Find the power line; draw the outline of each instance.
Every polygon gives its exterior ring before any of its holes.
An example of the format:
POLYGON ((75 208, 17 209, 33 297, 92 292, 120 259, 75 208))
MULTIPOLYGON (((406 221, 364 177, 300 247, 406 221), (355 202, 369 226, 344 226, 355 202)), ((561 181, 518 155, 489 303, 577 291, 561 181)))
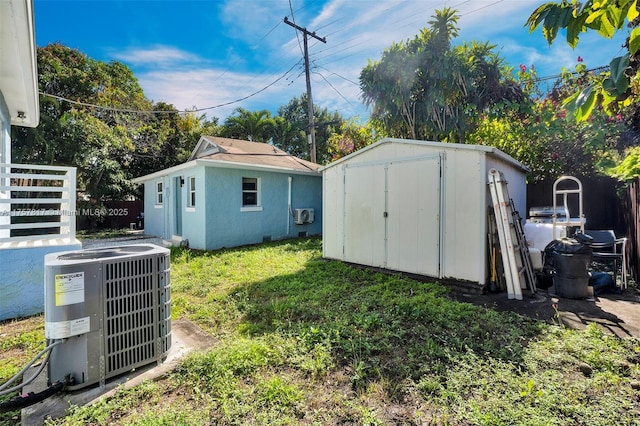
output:
POLYGON ((359 83, 355 82, 352 80, 341 75, 331 71, 325 67, 321 65, 318 65, 318 68, 326 69, 325 70, 330 72, 330 75, 334 75, 344 80, 357 86, 360 86, 359 83))
POLYGON ((311 32, 304 28, 292 22, 285 16, 284 18, 284 22, 295 29, 297 35, 297 31, 299 31, 303 34, 304 50, 305 73, 306 77, 307 98, 308 104, 309 133, 310 145, 310 159, 314 164, 316 161, 316 149, 315 134, 314 115, 312 94, 311 90, 310 73, 308 47, 308 36, 309 36, 326 44, 326 39, 322 37, 317 36, 315 31, 311 32))
POLYGON ((495 2, 481 7, 479 8, 468 12, 460 15, 461 17, 464 16, 471 14, 495 5, 503 2, 505 0, 499 0, 495 2))
MULTIPOLYGON (((331 46, 315 52, 316 59, 321 59, 325 60, 337 53, 343 52, 354 49, 365 42, 367 40, 344 46, 363 37, 359 36, 341 42, 335 43, 331 46), (324 55, 316 56, 323 53, 324 55)), ((409 16, 399 17, 388 24, 397 29, 412 27, 425 19, 424 15, 428 13, 432 14, 434 9, 425 8, 418 13, 409 16)), ((494 6, 505 0, 498 0, 492 3, 459 15, 460 16, 466 16, 494 6)), ((331 59, 324 62, 325 65, 330 63, 344 60, 358 53, 354 53, 349 55, 345 55, 335 59, 331 59)), ((470 0, 465 0, 451 6, 452 10, 460 6, 470 2, 470 0)), ((327 34, 330 35, 348 30, 348 28, 343 27, 335 31, 327 34)), ((375 16, 378 16, 384 13, 389 13, 392 8, 386 8, 375 16)), ((409 34, 398 38, 402 40, 410 36, 409 34)), ((431 6, 435 6, 436 2, 431 2, 431 6)))
POLYGON ((336 93, 346 101, 349 105, 354 106, 345 96, 343 96, 341 92, 330 83, 324 75, 316 71, 313 71, 314 74, 320 75, 320 76, 336 93))
MULTIPOLYGON (((234 62, 229 64, 224 70, 224 71, 217 76, 212 79, 210 83, 210 84, 218 80, 223 76, 234 66, 239 63, 241 59, 240 58, 236 58, 234 62)), ((279 20, 272 28, 255 43, 252 47, 254 49, 258 47, 262 41, 268 37, 281 23, 279 20)))
MULTIPOLYGON (((521 82, 539 82, 557 79, 561 78, 563 75, 563 73, 547 76, 521 80, 521 82)), ((592 72, 602 71, 610 68, 609 64, 604 66, 594 67, 596 68, 585 69, 584 71, 578 72, 576 71, 570 73, 573 75, 577 75, 585 73, 592 72)))
MULTIPOLYGON (((182 114, 187 113, 201 112, 226 106, 248 99, 266 90, 281 80, 296 67, 300 65, 301 59, 284 73, 284 74, 266 86, 248 95, 238 99, 224 103, 208 107, 189 110, 176 110, 172 111, 160 110, 139 110, 104 106, 85 102, 72 100, 64 97, 40 91, 39 94, 43 96, 59 100, 68 103, 107 111, 127 113, 164 114, 169 114, 178 113, 182 114)), ((520 82, 541 82, 560 78, 564 75, 562 73, 547 76, 521 80, 520 82)), ((609 69, 610 65, 605 65, 588 69, 581 72, 571 72, 572 75, 577 75, 582 73, 602 71, 609 69)), ((355 85, 360 86, 357 82, 331 71, 323 66, 318 66, 336 76, 355 85)), ((324 75, 318 72, 314 71, 314 73, 319 75, 347 102, 352 105, 337 89, 328 82, 324 75)))
POLYGON ((169 114, 180 113, 182 114, 206 111, 234 104, 250 98, 266 90, 284 78, 295 68, 302 62, 299 60, 282 75, 272 82, 264 87, 246 96, 235 100, 204 108, 198 108, 191 110, 174 111, 158 110, 136 110, 132 109, 103 106, 69 99, 61 96, 51 94, 40 91, 39 94, 43 96, 48 97, 76 105, 83 106, 108 111, 126 113, 164 114, 169 114))
MULTIPOLYGON (((305 54, 302 47, 299 36, 298 32, 296 32, 296 37, 301 54, 304 56, 305 54)), ((295 18, 291 0, 289 0, 289 7, 290 9, 292 22, 295 24, 295 18)), ((306 35, 305 38, 306 40, 306 35)))

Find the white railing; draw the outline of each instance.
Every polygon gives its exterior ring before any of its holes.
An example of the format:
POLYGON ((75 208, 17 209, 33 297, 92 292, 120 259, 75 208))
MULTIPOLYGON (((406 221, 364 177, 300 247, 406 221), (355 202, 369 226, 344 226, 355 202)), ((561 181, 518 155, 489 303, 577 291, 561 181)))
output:
POLYGON ((73 243, 76 237, 76 169, 72 167, 46 166, 23 164, 0 164, 0 243, 40 240, 63 239, 73 243))

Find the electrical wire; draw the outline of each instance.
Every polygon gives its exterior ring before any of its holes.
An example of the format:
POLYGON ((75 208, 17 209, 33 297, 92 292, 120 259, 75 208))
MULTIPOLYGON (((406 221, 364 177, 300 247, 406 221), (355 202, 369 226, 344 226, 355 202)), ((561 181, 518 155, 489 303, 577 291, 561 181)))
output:
MULTIPOLYGON (((562 73, 558 74, 547 76, 521 80, 521 82, 539 82, 558 79, 564 75, 562 73)), ((606 70, 610 68, 609 64, 602 66, 596 67, 594 68, 586 69, 580 72, 571 72, 572 75, 577 75, 590 72, 594 72, 606 70)))
MULTIPOLYGON (((229 71, 230 71, 232 67, 239 63, 242 60, 238 57, 235 61, 227 66, 222 73, 212 79, 209 84, 210 85, 214 82, 218 80, 223 76, 229 71)), ((262 41, 267 37, 280 25, 281 25, 281 22, 278 22, 261 38, 253 45, 253 49, 257 48, 262 41)))
MULTIPOLYGON (((53 98, 67 103, 108 111, 126 113, 155 114, 185 114, 206 111, 237 103, 255 96, 269 88, 285 77, 295 68, 301 65, 302 58, 281 76, 268 85, 248 95, 238 99, 217 105, 189 110, 176 110, 172 111, 160 110, 138 110, 103 106, 69 99, 64 97, 43 92, 38 92, 43 96, 53 98)), ((539 82, 561 78, 563 74, 555 74, 553 75, 522 80, 522 82, 539 82)), ((359 84, 328 69, 324 65, 335 61, 330 61, 317 67, 330 72, 330 73, 351 83, 359 86, 359 84)), ((610 65, 606 65, 585 70, 584 72, 595 72, 608 69, 610 65)), ((322 76, 321 77, 326 81, 323 75, 317 72, 312 71, 322 76)), ((571 73, 575 75, 580 74, 576 72, 571 73)), ((332 86, 333 90, 337 90, 332 86)), ((338 92, 340 96, 344 97, 338 92)))
POLYGON ((349 105, 354 106, 345 96, 343 96, 341 92, 330 83, 324 75, 319 72, 315 71, 312 71, 313 73, 318 75, 344 100, 349 104, 349 105))
POLYGON ((65 382, 58 381, 53 384, 41 392, 35 393, 30 392, 29 394, 15 397, 7 401, 0 403, 0 413, 18 410, 35 404, 41 402, 50 397, 63 390, 69 384, 65 379, 65 382))
MULTIPOLYGON (((56 95, 43 92, 39 92, 43 96, 48 97, 72 104, 107 111, 126 113, 155 114, 172 114, 176 113, 183 114, 207 111, 241 102, 261 93, 289 75, 293 69, 301 65, 302 60, 300 60, 275 80, 262 88, 246 96, 227 102, 203 108, 196 108, 189 110, 175 110, 171 111, 161 110, 141 110, 103 106, 90 103, 73 100, 56 95)), ((314 64, 319 67, 332 72, 323 66, 330 63, 344 60, 355 55, 355 53, 336 58, 332 60, 326 61, 319 66, 316 61, 320 59, 328 59, 336 53, 347 51, 355 48, 365 42, 358 42, 345 47, 345 45, 353 41, 357 41, 359 37, 354 38, 335 44, 327 48, 313 54, 314 58, 314 64), (328 55, 317 55, 328 51, 328 55), (342 49, 335 51, 335 49, 342 46, 342 49)), ((560 78, 561 74, 552 75, 522 81, 533 82, 540 82, 560 78)), ((505 0, 499 0, 495 2, 462 14, 461 16, 465 16, 496 5, 505 0)), ((278 21, 256 44, 260 43, 280 25, 283 21, 278 21)), ((355 85, 359 84, 334 72, 331 73, 355 85)), ((289 0, 289 4, 292 20, 295 24, 294 16, 294 12, 291 0, 289 0)), ((586 71, 598 71, 608 68, 608 66, 601 66, 586 71)), ((415 14, 411 16, 399 19, 394 22, 398 23, 408 19, 415 18, 415 14)), ((329 27, 341 19, 337 19, 322 26, 322 28, 329 27)), ((455 7, 470 2, 466 0, 451 7, 455 7)), ((333 89, 345 100, 344 96, 332 86, 333 89)), ((227 69, 215 79, 222 77, 229 69, 227 69)), ((299 47, 301 48, 297 30, 296 35, 299 47)), ((334 34, 346 29, 345 28, 329 34, 334 34)), ((326 81, 331 85, 323 75, 318 73, 326 81)), ((385 8, 384 11, 388 11, 392 8, 385 8)), ((305 9, 302 6, 298 11, 305 9)), ((293 79, 289 84, 293 84, 293 79)), ((296 78, 300 78, 299 74, 296 78)))
POLYGON ((321 65, 318 65, 318 68, 321 68, 329 72, 331 74, 329 75, 334 75, 350 83, 359 87, 360 86, 359 83, 355 82, 352 80, 334 72, 333 72, 321 65))
POLYGON ((15 375, 5 383, 0 386, 0 395, 4 395, 16 391, 30 383, 40 374, 47 362, 52 349, 56 346, 66 341, 62 338, 47 346, 41 351, 15 375), (46 352, 46 358, 41 364, 37 372, 27 381, 17 386, 8 389, 6 388, 23 375, 36 361, 42 357, 46 352))
POLYGON ((234 104, 250 98, 266 90, 284 78, 295 68, 300 65, 301 60, 300 60, 291 67, 282 75, 266 86, 244 97, 231 101, 203 108, 198 108, 180 111, 180 110, 169 111, 163 110, 139 110, 102 106, 85 102, 77 101, 40 91, 40 95, 48 97, 72 104, 82 106, 108 111, 125 113, 158 114, 171 114, 180 113, 184 114, 198 112, 206 111, 234 104))
MULTIPOLYGON (((298 42, 298 46, 302 55, 304 56, 304 52, 300 41, 299 35, 297 30, 295 31, 297 42, 298 42)), ((296 24, 295 17, 293 9, 291 0, 289 0, 289 6, 291 14, 291 19, 294 24, 296 24)))
POLYGON ((503 2, 505 0, 499 0, 495 2, 481 7, 477 9, 470 11, 460 15, 462 17, 476 12, 487 8, 503 2))

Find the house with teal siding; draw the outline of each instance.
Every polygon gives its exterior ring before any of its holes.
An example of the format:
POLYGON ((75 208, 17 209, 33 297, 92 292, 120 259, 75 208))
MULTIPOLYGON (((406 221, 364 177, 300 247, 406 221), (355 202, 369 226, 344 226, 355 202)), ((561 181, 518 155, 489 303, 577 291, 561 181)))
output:
POLYGON ((322 233, 322 176, 318 171, 319 165, 293 156, 269 144, 209 136, 202 136, 188 161, 182 164, 134 179, 135 183, 144 185, 144 233, 162 238, 176 245, 181 244, 197 249, 209 250, 305 236, 318 235, 322 233))

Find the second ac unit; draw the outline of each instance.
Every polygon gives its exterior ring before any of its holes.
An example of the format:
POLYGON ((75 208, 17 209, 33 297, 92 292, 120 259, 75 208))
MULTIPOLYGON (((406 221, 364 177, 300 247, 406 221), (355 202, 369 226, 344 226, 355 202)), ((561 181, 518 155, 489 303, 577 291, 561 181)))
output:
POLYGON ((314 209, 310 208, 302 208, 300 209, 295 209, 294 214, 294 222, 297 224, 313 223, 314 219, 314 209))

